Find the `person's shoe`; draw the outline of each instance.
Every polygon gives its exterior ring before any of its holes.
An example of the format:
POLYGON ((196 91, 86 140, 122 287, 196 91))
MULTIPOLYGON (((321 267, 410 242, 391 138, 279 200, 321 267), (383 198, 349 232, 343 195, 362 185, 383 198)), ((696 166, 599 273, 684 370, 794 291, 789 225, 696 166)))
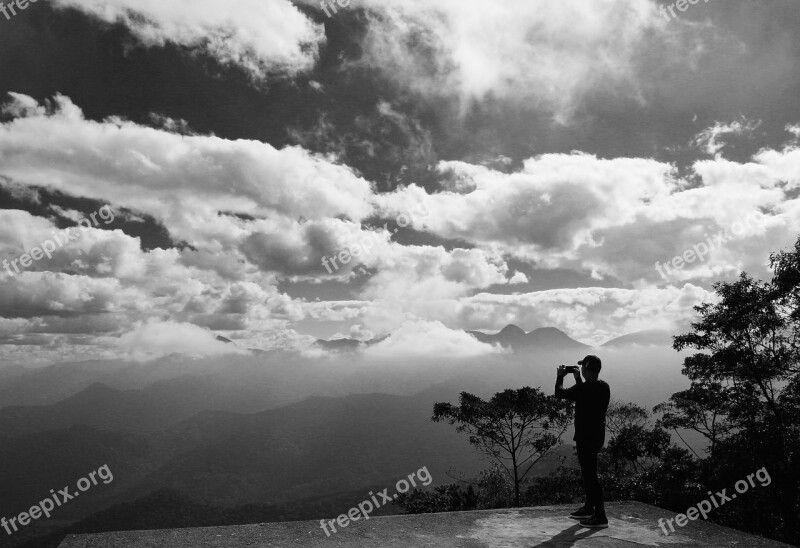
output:
POLYGON ((569 514, 569 517, 573 519, 580 520, 591 518, 593 515, 594 511, 586 506, 582 506, 582 507, 569 514))
POLYGON ((608 528, 608 521, 606 517, 593 516, 589 518, 579 522, 583 527, 592 528, 608 528))

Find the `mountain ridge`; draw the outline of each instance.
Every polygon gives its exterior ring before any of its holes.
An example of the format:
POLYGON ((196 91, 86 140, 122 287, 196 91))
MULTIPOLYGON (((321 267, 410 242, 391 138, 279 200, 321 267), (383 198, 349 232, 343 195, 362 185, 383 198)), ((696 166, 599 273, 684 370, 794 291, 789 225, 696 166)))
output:
POLYGON ((514 324, 509 324, 495 334, 490 334, 480 331, 466 331, 480 342, 487 344, 497 344, 517 350, 588 350, 592 347, 576 340, 557 328, 553 327, 543 327, 527 332, 514 324))

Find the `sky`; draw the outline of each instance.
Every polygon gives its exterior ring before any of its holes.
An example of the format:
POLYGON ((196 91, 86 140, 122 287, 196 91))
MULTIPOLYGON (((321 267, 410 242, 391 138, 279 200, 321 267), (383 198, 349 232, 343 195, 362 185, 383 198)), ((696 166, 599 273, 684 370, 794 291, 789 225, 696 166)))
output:
POLYGON ((649 0, 437 0, 351 0, 347 7, 291 0, 49 0, 0 17, 0 327, 0 361, 29 366, 90 358, 148 359, 171 354, 222 357, 252 349, 307 349, 316 338, 386 339, 374 354, 474 356, 495 352, 463 330, 497 331, 511 322, 527 330, 551 325, 590 345, 643 329, 686 330, 696 304, 713 299, 713 282, 734 279, 741 271, 769 279, 769 254, 792 245, 800 233, 800 10, 797 0, 700 0, 681 9, 649 0))

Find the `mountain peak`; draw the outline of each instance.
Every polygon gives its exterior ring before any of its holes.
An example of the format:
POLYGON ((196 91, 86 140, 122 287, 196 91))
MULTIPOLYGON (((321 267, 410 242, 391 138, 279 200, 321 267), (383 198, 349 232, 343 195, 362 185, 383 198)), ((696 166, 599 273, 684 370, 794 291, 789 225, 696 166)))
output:
POLYGON ((528 332, 528 335, 537 335, 535 334, 541 335, 558 336, 569 337, 566 333, 557 328, 553 327, 542 327, 528 332))
POLYGON ((496 334, 491 335, 478 331, 467 331, 481 342, 489 344, 500 344, 501 346, 522 349, 557 350, 572 350, 589 348, 588 346, 573 339, 562 331, 554 327, 545 327, 536 329, 528 333, 514 324, 509 324, 496 334))
POLYGON ((523 336, 526 334, 524 330, 516 325, 512 324, 509 324, 502 329, 497 335, 512 336, 523 336))

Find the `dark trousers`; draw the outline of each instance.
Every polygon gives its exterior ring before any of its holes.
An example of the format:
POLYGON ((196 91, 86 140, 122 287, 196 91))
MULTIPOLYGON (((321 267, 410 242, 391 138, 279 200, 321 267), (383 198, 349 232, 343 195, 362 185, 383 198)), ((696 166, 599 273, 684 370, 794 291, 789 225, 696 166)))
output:
POLYGON ((586 498, 586 507, 592 509, 597 517, 605 517, 605 510, 603 501, 602 488, 598 476, 598 468, 597 461, 598 453, 602 447, 602 444, 590 443, 576 443, 577 456, 580 466, 583 479, 586 498))

